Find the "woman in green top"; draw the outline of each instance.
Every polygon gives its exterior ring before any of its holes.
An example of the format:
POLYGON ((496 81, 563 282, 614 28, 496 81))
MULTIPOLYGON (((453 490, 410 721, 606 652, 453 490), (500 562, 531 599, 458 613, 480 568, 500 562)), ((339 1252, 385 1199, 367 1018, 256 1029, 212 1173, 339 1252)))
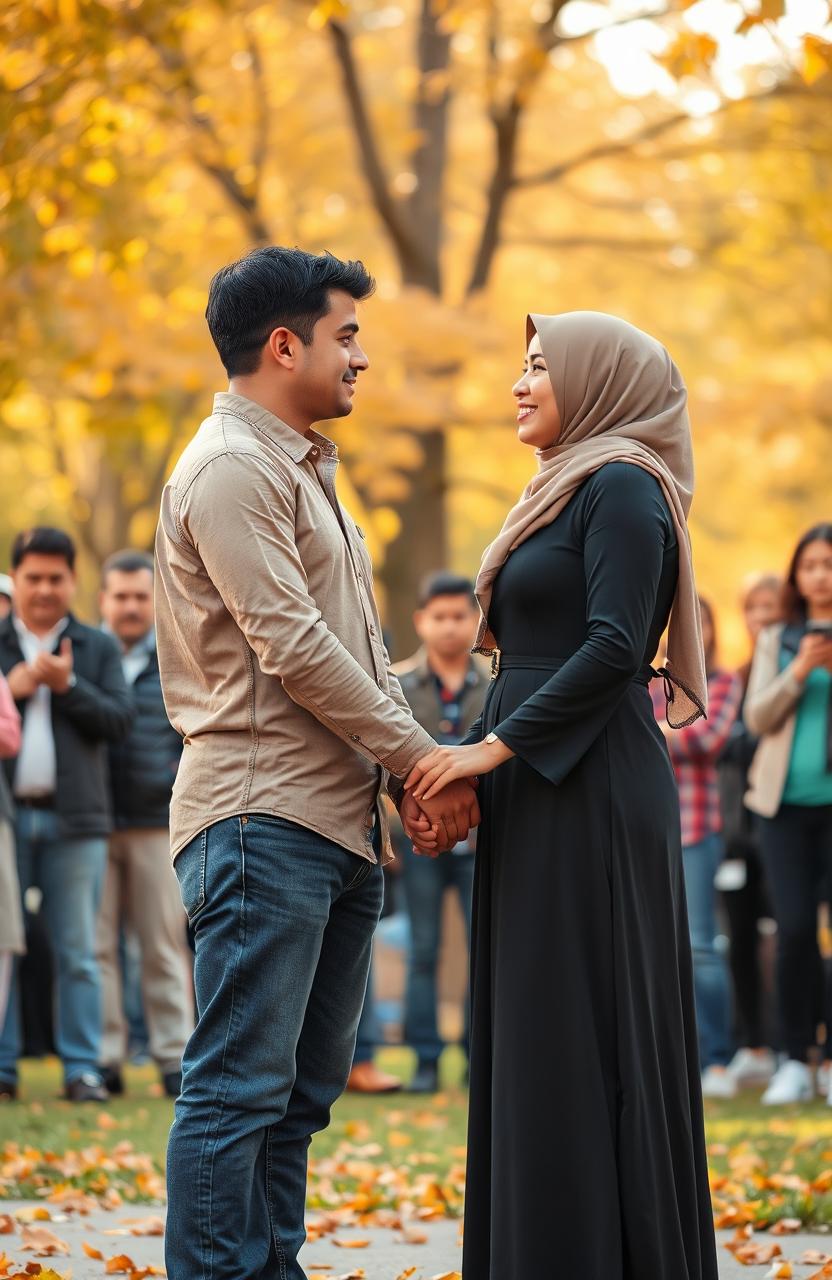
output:
POLYGON ((817 913, 819 900, 832 879, 832 715, 829 710, 832 687, 832 523, 813 527, 800 541, 793 556, 785 589, 784 625, 766 630, 758 641, 744 714, 749 728, 762 736, 751 774, 752 789, 747 802, 761 817, 761 845, 778 928, 777 985, 782 1037, 786 1058, 762 1098, 769 1105, 808 1100, 815 1091, 807 1051, 817 1043, 817 913))

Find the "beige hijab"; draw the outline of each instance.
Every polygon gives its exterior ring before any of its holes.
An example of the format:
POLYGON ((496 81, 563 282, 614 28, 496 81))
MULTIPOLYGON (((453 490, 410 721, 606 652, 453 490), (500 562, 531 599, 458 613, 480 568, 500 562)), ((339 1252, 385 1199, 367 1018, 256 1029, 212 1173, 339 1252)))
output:
POLYGON ((509 514, 498 537, 485 551, 475 589, 483 615, 475 651, 491 655, 497 644, 487 622, 494 580, 511 553, 538 529, 554 521, 583 482, 607 462, 627 462, 644 468, 660 482, 675 524, 679 548, 679 577, 670 619, 666 667, 662 669, 668 698, 668 722, 677 729, 691 723, 707 711, 707 690, 700 617, 687 524, 693 489, 693 459, 684 381, 663 345, 623 320, 598 312, 575 312, 552 316, 530 315, 527 321, 527 342, 537 331, 563 423, 557 444, 538 452, 539 470, 509 514))

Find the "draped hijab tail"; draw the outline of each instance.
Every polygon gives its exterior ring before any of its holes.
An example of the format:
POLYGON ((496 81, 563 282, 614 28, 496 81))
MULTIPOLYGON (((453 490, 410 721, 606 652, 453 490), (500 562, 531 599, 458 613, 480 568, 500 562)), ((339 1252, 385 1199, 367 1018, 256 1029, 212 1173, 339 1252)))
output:
POLYGON ((626 462, 646 469, 660 484, 673 519, 679 546, 679 579, 670 618, 666 665, 656 674, 665 677, 668 724, 681 729, 707 713, 707 686, 700 614, 687 520, 693 493, 693 459, 686 387, 667 350, 656 340, 623 320, 598 312, 574 312, 550 316, 533 314, 527 318, 527 342, 537 333, 558 404, 562 424, 559 439, 551 448, 537 451, 539 469, 508 516, 498 536, 485 551, 475 587, 482 615, 474 652, 492 655, 497 645, 488 621, 494 579, 513 551, 540 528, 554 521, 583 482, 608 462, 626 462))

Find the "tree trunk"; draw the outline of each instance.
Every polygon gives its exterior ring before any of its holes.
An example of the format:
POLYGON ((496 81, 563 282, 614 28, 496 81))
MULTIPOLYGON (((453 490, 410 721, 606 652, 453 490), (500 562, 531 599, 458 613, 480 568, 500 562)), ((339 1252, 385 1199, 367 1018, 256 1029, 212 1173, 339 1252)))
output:
POLYGON ((424 451, 423 467, 413 473, 410 493, 398 512, 402 522, 400 534, 388 548, 384 566, 378 575, 385 594, 384 621, 393 661, 401 660, 414 651, 418 643, 412 622, 412 613, 417 606, 420 584, 427 574, 447 567, 447 527, 445 483, 446 438, 443 430, 438 429, 419 434, 418 439, 424 451))

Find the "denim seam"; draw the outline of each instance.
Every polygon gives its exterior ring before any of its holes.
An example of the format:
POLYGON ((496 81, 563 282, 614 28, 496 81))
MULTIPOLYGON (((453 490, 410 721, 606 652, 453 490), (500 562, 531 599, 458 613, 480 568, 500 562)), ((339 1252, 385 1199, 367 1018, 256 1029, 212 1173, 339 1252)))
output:
POLYGON ((213 1280, 213 1232, 210 1227, 213 1220, 213 1167, 222 1120, 222 1116, 231 1082, 231 1073, 226 1068, 232 1066, 236 1052, 235 1019, 237 1012, 237 977, 246 934, 246 899, 245 858, 242 822, 239 822, 242 891, 237 952, 232 970, 229 1019, 223 1053, 217 1097, 207 1123, 200 1162, 199 1177, 200 1202, 202 1207, 207 1189, 208 1214, 200 1213, 200 1220, 203 1224, 203 1255, 209 1258, 208 1280, 213 1280), (216 1112, 216 1120, 213 1135, 206 1143, 216 1112), (207 1157, 208 1163, 208 1177, 206 1186, 204 1165, 207 1157), (204 1226, 207 1220, 208 1235, 207 1248, 204 1236, 204 1226))
POLYGON ((286 1253, 276 1223, 273 1208, 272 1185, 272 1138, 273 1126, 269 1126, 266 1139, 266 1156, 267 1202, 272 1240, 277 1254, 281 1280, 286 1280, 287 1274, 286 1253))

